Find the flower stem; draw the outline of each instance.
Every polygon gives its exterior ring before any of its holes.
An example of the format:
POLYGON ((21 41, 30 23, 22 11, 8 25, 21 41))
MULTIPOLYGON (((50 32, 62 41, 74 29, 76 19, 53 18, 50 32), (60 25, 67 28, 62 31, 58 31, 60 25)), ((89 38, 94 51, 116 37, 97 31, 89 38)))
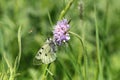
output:
MULTIPOLYGON (((70 0, 68 4, 66 6, 61 12, 58 18, 58 20, 61 20, 65 15, 69 9, 72 4, 74 0, 70 0)), ((47 73, 49 73, 48 69, 49 71, 49 68, 50 64, 48 64, 45 69, 43 79, 45 79, 47 75, 47 73)), ((49 14, 49 18, 50 20, 50 16, 49 14)), ((53 76, 52 74, 51 76, 53 76)), ((51 23, 52 25, 52 22, 51 23)))
POLYGON ((70 0, 68 4, 66 6, 61 12, 59 18, 58 16, 58 20, 61 20, 65 15, 71 6, 74 0, 70 0))
MULTIPOLYGON (((80 41, 82 45, 83 49, 84 58, 85 66, 84 68, 85 72, 84 80, 87 80, 87 52, 85 48, 84 43, 81 37, 77 34, 73 32, 69 31, 69 33, 77 37, 80 41)), ((78 56, 79 56, 79 55, 78 54, 78 56)), ((78 61, 79 61, 79 60, 78 59, 78 61)), ((79 62, 78 63, 79 65, 79 62)))

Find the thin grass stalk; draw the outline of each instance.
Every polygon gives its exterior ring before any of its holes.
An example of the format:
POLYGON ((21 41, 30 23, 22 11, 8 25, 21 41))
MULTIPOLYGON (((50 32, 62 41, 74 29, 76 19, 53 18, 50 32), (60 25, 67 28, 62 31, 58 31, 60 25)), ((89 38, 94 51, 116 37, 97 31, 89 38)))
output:
POLYGON ((53 26, 53 23, 49 12, 48 11, 48 15, 49 21, 51 26, 53 26))
POLYGON ((14 75, 9 77, 11 78, 8 80, 15 80, 15 76, 17 75, 16 72, 19 66, 21 57, 21 25, 18 30, 18 40, 19 52, 17 57, 16 58, 14 65, 14 67, 10 69, 11 71, 10 70, 11 75, 14 75))
POLYGON ((21 56, 21 49, 22 51, 21 46, 21 25, 18 30, 18 44, 19 48, 18 61, 18 67, 19 67, 21 56))
MULTIPOLYGON (((81 56, 78 56, 78 60, 77 58, 78 62, 77 60, 78 66, 76 66, 76 58, 73 53, 72 55, 73 52, 74 54, 72 47, 72 46, 68 41, 68 45, 71 51, 70 50, 71 53, 69 55, 70 58, 76 72, 75 71, 75 75, 79 75, 78 78, 78 79, 83 80, 82 70, 81 72, 82 68, 81 70, 81 63, 80 62, 82 58, 82 55, 78 54, 81 56)), ((68 50, 69 51, 67 47, 66 46, 66 50, 69 54, 68 50)))
MULTIPOLYGON (((105 34, 107 38, 109 35, 109 27, 111 26, 108 25, 109 15, 109 11, 110 1, 108 0, 106 0, 106 6, 105 17, 104 22, 105 20, 104 26, 106 26, 106 32, 105 30, 106 33, 105 34)), ((106 63, 107 71, 107 75, 109 80, 113 79, 112 78, 111 71, 110 72, 110 67, 109 56, 105 55, 105 59, 107 59, 107 65, 106 63)), ((108 53, 108 52, 109 51, 104 49, 106 55, 108 53)), ((110 44, 107 45, 110 46, 110 44)), ((105 44, 106 44, 106 43, 105 42, 105 44)), ((105 45, 104 44, 104 46, 105 46, 105 45)))
POLYGON ((103 76, 102 67, 101 58, 100 51, 99 38, 99 31, 98 27, 96 13, 97 15, 96 8, 96 4, 94 2, 94 10, 95 22, 96 36, 96 44, 97 50, 96 54, 97 52, 98 65, 99 70, 98 73, 98 78, 96 79, 103 80, 103 76))
MULTIPOLYGON (((84 57, 85 63, 85 68, 84 66, 85 73, 84 80, 87 80, 87 52, 82 39, 79 35, 73 32, 69 31, 69 33, 73 35, 79 39, 81 43, 83 50, 84 57)), ((79 56, 79 55, 78 54, 78 56, 79 56)))
MULTIPOLYGON (((85 38, 85 32, 84 34, 86 27, 84 23, 84 4, 83 0, 80 0, 78 8, 79 10, 80 24, 81 28, 82 27, 81 31, 82 35, 83 47, 83 54, 80 54, 84 56, 84 73, 85 71, 84 76, 84 80, 88 80, 88 71, 87 73, 88 69, 88 63, 87 52, 85 44, 84 46, 85 38)), ((79 59, 80 55, 79 53, 78 60, 80 60, 80 57, 79 59)))
POLYGON ((67 69, 67 68, 64 67, 62 63, 64 63, 62 61, 58 59, 58 62, 57 60, 59 67, 61 67, 67 76, 69 80, 72 80, 72 77, 69 73, 67 69))
POLYGON ((10 62, 7 58, 6 53, 4 49, 4 41, 2 35, 1 31, 2 32, 0 29, 0 35, 1 39, 0 37, 1 46, 0 44, 1 49, 2 50, 0 50, 5 61, 7 65, 10 72, 10 75, 9 80, 14 80, 14 76, 12 67, 12 63, 11 65, 10 62))
POLYGON ((15 60, 14 65, 14 72, 15 74, 19 66, 21 57, 21 25, 18 30, 18 43, 19 51, 18 55, 15 60))

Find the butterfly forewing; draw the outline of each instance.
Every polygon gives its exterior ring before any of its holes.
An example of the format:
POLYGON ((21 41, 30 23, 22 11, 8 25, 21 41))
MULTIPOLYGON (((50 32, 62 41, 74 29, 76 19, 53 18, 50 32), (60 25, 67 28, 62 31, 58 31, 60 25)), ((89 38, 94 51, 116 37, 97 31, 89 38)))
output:
POLYGON ((48 64, 56 60, 56 55, 55 51, 56 53, 55 48, 56 47, 54 43, 50 38, 49 40, 47 40, 43 46, 41 47, 43 48, 40 48, 36 55, 34 60, 34 64, 38 65, 42 63, 47 64, 48 64), (51 47, 51 45, 52 45, 52 46, 51 47))

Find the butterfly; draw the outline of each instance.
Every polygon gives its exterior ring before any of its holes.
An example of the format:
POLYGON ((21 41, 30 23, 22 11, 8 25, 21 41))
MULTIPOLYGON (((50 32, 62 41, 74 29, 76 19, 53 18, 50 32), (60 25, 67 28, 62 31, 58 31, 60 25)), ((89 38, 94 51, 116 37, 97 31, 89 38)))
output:
POLYGON ((50 38, 48 38, 45 43, 39 50, 35 56, 35 58, 33 60, 33 64, 37 65, 44 64, 42 63, 47 64, 48 64, 56 60, 56 49, 57 51, 56 45, 52 39, 50 38))

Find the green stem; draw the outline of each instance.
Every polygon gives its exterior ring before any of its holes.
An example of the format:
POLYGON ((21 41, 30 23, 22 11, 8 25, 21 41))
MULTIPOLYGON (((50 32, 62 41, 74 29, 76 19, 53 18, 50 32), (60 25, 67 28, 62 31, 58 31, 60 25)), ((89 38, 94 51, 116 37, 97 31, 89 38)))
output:
POLYGON ((10 76, 9 80, 14 80, 14 73, 12 69, 10 72, 10 76))
POLYGON ((83 43, 82 38, 77 34, 73 32, 69 31, 69 33, 77 37, 80 41, 82 45, 83 46, 84 46, 83 43))
MULTIPOLYGON (((59 18, 58 16, 58 20, 61 20, 65 15, 71 6, 74 0, 70 0, 66 6, 61 12, 59 18)), ((45 68, 43 79, 45 79, 47 75, 50 64, 49 63, 46 67, 46 70, 45 68)), ((50 15, 48 13, 49 18, 50 20, 50 15)), ((52 22, 50 22, 51 24, 52 26, 52 22)))
POLYGON ((100 52, 99 41, 99 32, 97 23, 96 12, 96 6, 94 2, 94 7, 95 15, 94 13, 95 17, 95 22, 96 34, 96 41, 97 53, 98 62, 99 70, 99 80, 103 80, 103 79, 102 72, 103 74, 102 69, 102 65, 100 56, 100 52))
POLYGON ((18 30, 18 42, 19 48, 18 61, 18 67, 20 62, 21 56, 21 25, 18 30))
POLYGON ((14 72, 15 74, 19 66, 21 57, 21 25, 18 30, 18 41, 19 51, 18 55, 15 60, 14 65, 14 72))
POLYGON ((74 0, 70 0, 68 4, 66 6, 61 12, 59 18, 58 16, 58 20, 61 20, 65 15, 71 6, 74 0))
POLYGON ((46 66, 44 72, 42 79, 42 80, 46 80, 47 74, 48 74, 48 70, 50 66, 50 64, 49 64, 47 65, 46 66))
POLYGON ((49 12, 48 11, 48 16, 50 23, 51 26, 53 26, 53 23, 49 12))
MULTIPOLYGON (((80 41, 82 45, 83 49, 84 58, 85 66, 84 68, 85 72, 84 80, 87 80, 87 52, 84 45, 82 38, 77 34, 73 32, 69 31, 69 33, 77 37, 80 41)), ((79 55, 78 54, 78 56, 79 56, 79 55)), ((78 61, 79 61, 79 60, 78 59, 78 61)), ((78 63, 79 65, 79 62, 78 63)))
POLYGON ((52 76, 54 76, 52 72, 48 69, 47 68, 47 72, 52 76))

